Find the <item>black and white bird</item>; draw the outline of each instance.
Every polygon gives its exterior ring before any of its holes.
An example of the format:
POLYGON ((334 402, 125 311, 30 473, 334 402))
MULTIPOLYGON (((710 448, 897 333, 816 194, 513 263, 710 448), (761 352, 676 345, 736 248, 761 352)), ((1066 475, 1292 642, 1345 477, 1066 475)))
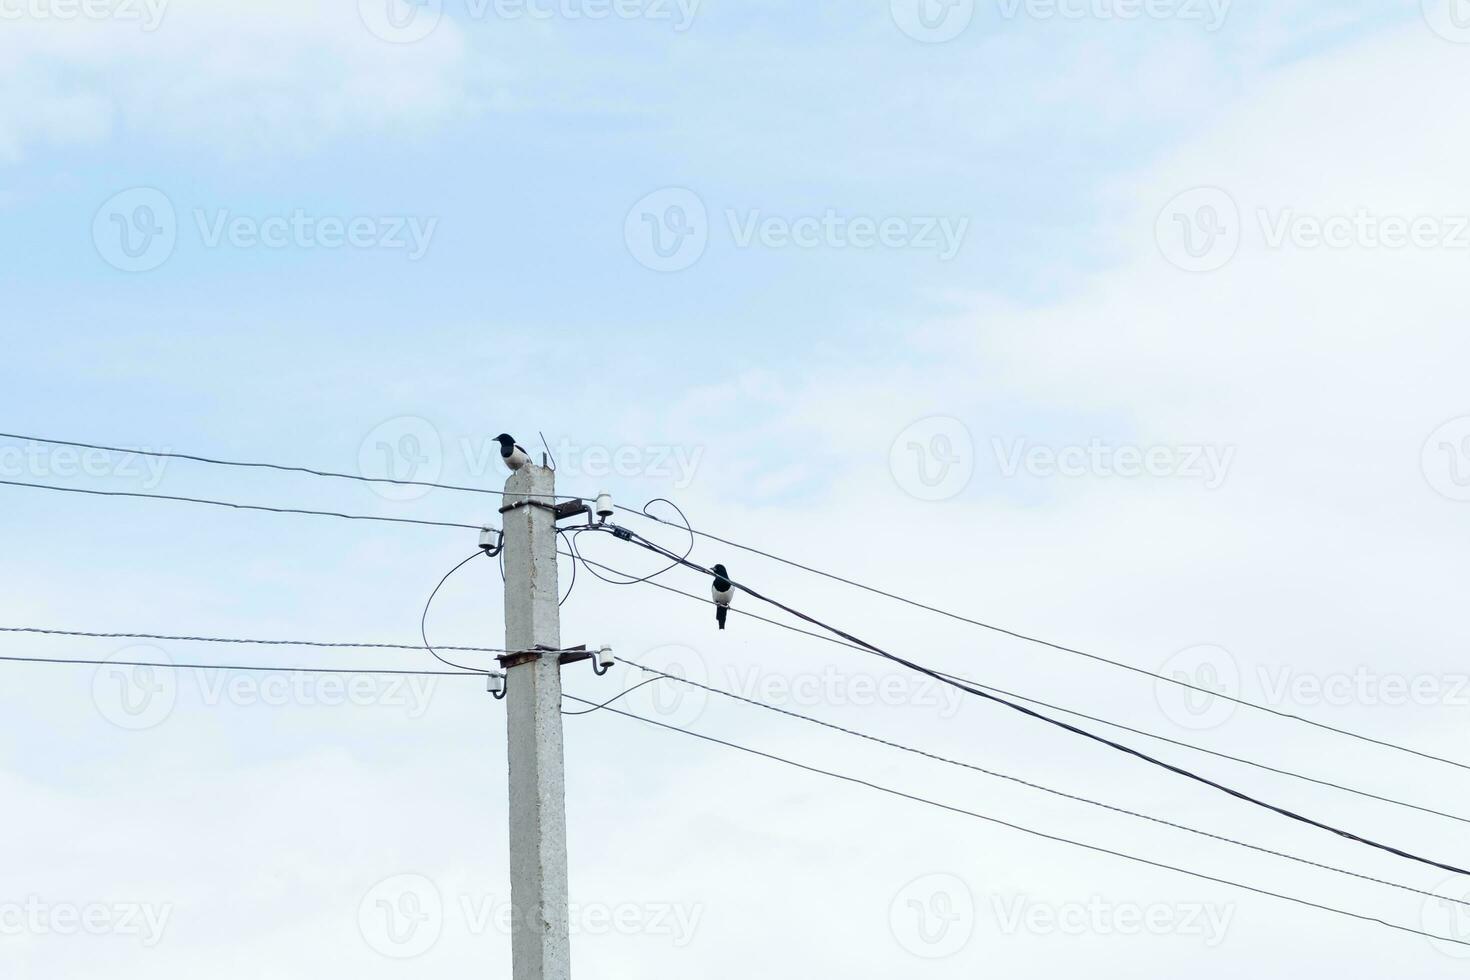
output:
POLYGON ((501 434, 496 438, 500 445, 500 453, 503 463, 512 471, 517 471, 524 467, 530 460, 529 454, 524 448, 515 443, 513 437, 507 434, 501 434))
POLYGON ((712 598, 716 605, 716 618, 720 630, 725 630, 728 611, 733 599, 735 590, 724 565, 716 564, 711 568, 715 575, 712 585, 712 598))

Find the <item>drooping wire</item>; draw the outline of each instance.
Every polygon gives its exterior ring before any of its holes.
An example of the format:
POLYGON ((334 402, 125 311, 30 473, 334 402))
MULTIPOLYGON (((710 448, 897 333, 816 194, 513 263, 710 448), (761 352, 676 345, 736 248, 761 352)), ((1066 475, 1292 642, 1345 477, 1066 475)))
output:
MULTIPOLYGON (((262 469, 368 483, 380 483, 414 487, 433 488, 500 496, 506 496, 505 492, 488 488, 381 477, 371 477, 308 467, 262 462, 231 460, 192 454, 103 445, 74 441, 52 439, 35 436, 0 432, 0 437, 47 444, 158 458, 183 460, 221 466, 262 469)), ((578 500, 586 498, 558 494, 555 499, 578 500)))
MULTIPOLYGON (((949 679, 983 688, 998 694, 1172 745, 1368 799, 1464 823, 1470 824, 1470 818, 1388 797, 1222 752, 1147 731, 990 685, 960 675, 944 674, 949 679)), ((829 635, 815 632, 743 609, 732 607, 732 613, 806 637, 839 646, 868 653, 864 648, 829 635)), ((646 583, 655 588, 706 605, 713 605, 711 598, 684 591, 660 582, 646 583)), ((600 567, 615 574, 627 575, 621 570, 583 558, 583 562, 591 568, 600 567)))
POLYGON ((421 636, 423 643, 423 649, 428 650, 434 658, 445 664, 459 669, 463 671, 476 671, 482 675, 488 673, 484 669, 472 667, 452 662, 441 656, 428 641, 426 631, 426 619, 433 601, 440 589, 454 573, 478 557, 488 553, 481 548, 476 551, 446 572, 436 585, 426 601, 421 617, 421 636))
MULTIPOLYGON (((976 619, 777 555, 767 551, 706 532, 686 527, 689 533, 813 574, 932 613, 1016 639, 1125 670, 1239 705, 1364 742, 1470 771, 1470 764, 1439 756, 1417 749, 1311 719, 1246 699, 1195 685, 1182 678, 1168 676, 1131 664, 976 619)), ((677 527, 655 515, 620 505, 615 505, 620 510, 677 527)))
POLYGON ((570 717, 587 715, 606 708, 613 703, 631 694, 641 688, 657 682, 663 678, 653 677, 629 688, 610 699, 587 709, 579 711, 568 711, 564 709, 560 712, 564 715, 570 717))
POLYGON ((482 530, 481 525, 476 525, 398 517, 348 514, 337 512, 248 504, 204 498, 125 491, 117 491, 53 485, 0 479, 0 485, 86 495, 190 503, 242 510, 283 514, 325 517, 356 521, 364 521, 460 529, 482 530))
MULTIPOLYGON (((683 512, 674 502, 665 498, 654 498, 644 504, 644 514, 661 523, 670 523, 661 520, 648 513, 648 508, 654 504, 662 502, 673 508, 684 522, 684 528, 689 534, 689 545, 680 559, 659 570, 644 576, 636 577, 623 573, 625 581, 611 579, 601 574, 590 563, 588 569, 593 575, 606 582, 616 585, 632 585, 651 581, 678 567, 683 559, 687 559, 694 549, 696 541, 693 530, 683 512)), ((574 533, 569 536, 568 541, 577 560, 582 561, 576 539, 580 532, 600 529, 598 525, 567 528, 574 533)))
MULTIPOLYGON (((629 691, 656 681, 667 680, 824 728, 945 764, 977 772, 1055 796, 1186 832, 1195 835, 1377 884, 1437 899, 1442 897, 1435 893, 1275 850, 1043 785, 1015 776, 937 754, 832 723, 769 703, 652 668, 618 656, 617 661, 653 676, 629 691)), ((1470 900, 1444 899, 1470 907, 1470 900)))
MULTIPOLYGON (((1325 905, 1246 884, 1073 839, 1047 833, 994 817, 905 792, 855 777, 823 769, 780 756, 610 707, 604 710, 610 713, 816 774, 1017 831, 1038 838, 1075 847, 1242 890, 1428 938, 1470 947, 1470 941, 1460 940, 1389 922, 1380 918, 1325 905)), ((565 694, 568 699, 589 705, 595 703, 565 694)))
MULTIPOLYGON (((972 695, 997 704, 1052 726, 1106 746, 1144 762, 1284 817, 1404 859, 1469 877, 1470 870, 1413 853, 1325 823, 1265 801, 1199 774, 1155 757, 1121 743, 1001 697, 976 686, 957 681, 939 672, 892 653, 760 592, 731 578, 732 585, 741 592, 855 644, 873 654, 972 695)), ((679 558, 671 552, 635 533, 628 532, 628 542, 668 558, 679 558)), ((713 578, 713 571, 687 559, 679 559, 679 563, 713 578)))
MULTIPOLYGON (((575 555, 575 548, 570 546, 574 536, 566 528, 556 527, 556 533, 566 538, 572 552, 571 571, 571 579, 565 595, 558 602, 559 609, 569 600, 577 582, 578 567, 579 563, 575 555)), ((503 565, 502 567, 502 578, 503 576, 503 565)), ((565 555, 565 552, 558 552, 565 555)))

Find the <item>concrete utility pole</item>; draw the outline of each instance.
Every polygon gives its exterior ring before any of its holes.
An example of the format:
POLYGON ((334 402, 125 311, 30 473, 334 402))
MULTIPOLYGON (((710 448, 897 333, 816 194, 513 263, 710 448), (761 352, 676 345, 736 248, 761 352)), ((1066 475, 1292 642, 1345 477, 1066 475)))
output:
POLYGON ((512 922, 513 980, 570 980, 568 869, 564 784, 561 669, 554 471, 529 463, 507 479, 503 506, 506 650, 526 652, 500 657, 506 670, 509 772, 509 821, 512 922))

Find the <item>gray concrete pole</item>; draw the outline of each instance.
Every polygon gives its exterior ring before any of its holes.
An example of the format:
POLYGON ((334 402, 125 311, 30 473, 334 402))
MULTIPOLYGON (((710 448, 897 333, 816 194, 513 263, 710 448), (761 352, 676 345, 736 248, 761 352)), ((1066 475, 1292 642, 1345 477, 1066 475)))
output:
MULTIPOLYGON (((511 875, 513 980, 570 980, 568 889, 560 657, 555 652, 503 658, 507 671, 510 871, 511 875)), ((506 481, 504 506, 521 505, 503 513, 504 546, 506 648, 513 651, 560 650, 555 514, 544 506, 524 506, 529 501, 555 506, 553 471, 529 463, 506 481)))

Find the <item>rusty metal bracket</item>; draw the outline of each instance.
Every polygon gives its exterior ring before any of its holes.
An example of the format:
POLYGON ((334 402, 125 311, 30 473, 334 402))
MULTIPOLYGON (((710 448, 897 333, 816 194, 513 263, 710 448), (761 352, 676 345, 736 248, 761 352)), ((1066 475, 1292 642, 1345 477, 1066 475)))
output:
POLYGON ((530 651, 522 651, 500 655, 496 658, 502 668, 507 669, 540 659, 544 655, 550 653, 559 654, 559 664, 565 665, 580 662, 591 658, 595 654, 583 644, 575 647, 556 649, 543 647, 530 651))

